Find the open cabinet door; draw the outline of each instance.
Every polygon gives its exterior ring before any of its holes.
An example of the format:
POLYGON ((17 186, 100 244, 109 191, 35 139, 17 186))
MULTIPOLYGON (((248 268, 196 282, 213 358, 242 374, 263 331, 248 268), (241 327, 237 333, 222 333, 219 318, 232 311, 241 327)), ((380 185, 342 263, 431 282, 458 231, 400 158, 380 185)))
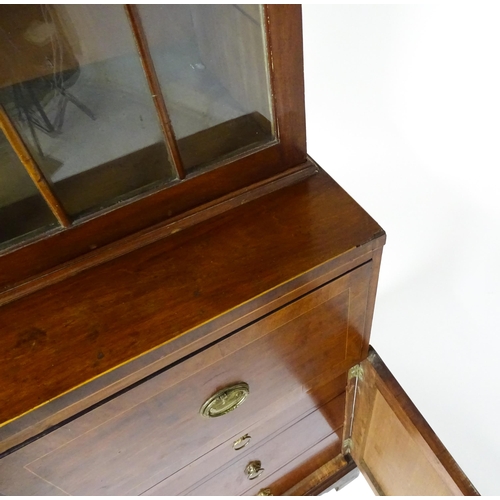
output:
POLYGON ((478 495, 477 491, 411 401, 374 350, 370 348, 369 357, 358 366, 351 370, 355 375, 348 390, 354 411, 351 430, 351 438, 348 443, 350 454, 376 493, 383 495, 478 495))

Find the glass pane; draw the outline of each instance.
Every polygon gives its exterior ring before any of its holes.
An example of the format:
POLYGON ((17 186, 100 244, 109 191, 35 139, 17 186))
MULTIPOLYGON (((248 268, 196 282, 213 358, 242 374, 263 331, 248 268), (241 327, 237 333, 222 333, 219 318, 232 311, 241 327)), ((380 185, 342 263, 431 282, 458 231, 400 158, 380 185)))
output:
POLYGON ((57 221, 41 196, 2 132, 0 130, 0 250, 6 242, 15 243, 27 235, 31 236, 49 228, 57 225, 57 221))
POLYGON ((139 11, 147 39, 185 167, 188 171, 194 167, 270 142, 274 137, 263 15, 260 5, 139 5, 139 11))
POLYGON ((114 5, 4 5, 0 7, 0 97, 7 111, 45 175, 54 183, 56 192, 68 212, 74 215, 104 207, 136 193, 153 183, 174 178, 158 119, 123 6, 114 5))

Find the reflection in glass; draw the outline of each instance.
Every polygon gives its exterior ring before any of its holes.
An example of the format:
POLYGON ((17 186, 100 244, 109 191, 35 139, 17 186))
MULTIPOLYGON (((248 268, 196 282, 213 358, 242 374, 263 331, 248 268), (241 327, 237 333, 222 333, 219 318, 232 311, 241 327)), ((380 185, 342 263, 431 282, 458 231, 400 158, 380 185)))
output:
POLYGON ((0 130, 0 250, 6 242, 14 243, 24 236, 36 234, 41 231, 57 225, 57 221, 41 196, 2 132, 0 130))
POLYGON ((267 143, 274 139, 268 77, 263 15, 260 5, 139 5, 139 13, 174 130, 184 165, 188 169, 267 143))
POLYGON ((46 177, 54 183, 56 193, 69 213, 74 215, 105 207, 159 181, 169 180, 174 177, 156 113, 123 7, 118 5, 1 5, 0 13, 0 99, 46 177))

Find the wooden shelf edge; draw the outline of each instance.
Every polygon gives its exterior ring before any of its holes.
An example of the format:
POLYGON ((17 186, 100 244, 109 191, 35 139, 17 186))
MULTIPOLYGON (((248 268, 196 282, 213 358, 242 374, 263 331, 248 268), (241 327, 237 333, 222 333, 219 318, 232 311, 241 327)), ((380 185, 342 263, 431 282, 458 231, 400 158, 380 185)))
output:
POLYGON ((332 489, 340 490, 356 478, 359 474, 359 470, 350 456, 339 455, 328 462, 284 493, 283 496, 316 496, 331 490, 332 489))
POLYGON ((89 269, 141 248, 208 219, 225 212, 237 206, 247 203, 260 197, 305 179, 318 172, 318 168, 312 161, 308 161, 303 164, 294 167, 263 181, 258 182, 247 188, 242 189, 173 218, 163 223, 156 225, 97 249, 91 252, 18 284, 0 293, 0 306, 6 304, 89 269))

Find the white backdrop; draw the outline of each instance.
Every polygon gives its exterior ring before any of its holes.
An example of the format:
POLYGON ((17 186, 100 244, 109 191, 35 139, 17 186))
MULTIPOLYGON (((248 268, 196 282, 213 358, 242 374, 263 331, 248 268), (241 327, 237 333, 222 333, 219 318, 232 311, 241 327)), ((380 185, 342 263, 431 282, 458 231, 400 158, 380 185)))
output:
POLYGON ((500 494, 500 378, 497 359, 500 345, 500 200, 499 193, 500 136, 500 7, 472 2, 467 6, 461 3, 433 5, 303 5, 308 153, 379 222, 388 234, 383 260, 372 337, 373 345, 482 495, 500 494))

